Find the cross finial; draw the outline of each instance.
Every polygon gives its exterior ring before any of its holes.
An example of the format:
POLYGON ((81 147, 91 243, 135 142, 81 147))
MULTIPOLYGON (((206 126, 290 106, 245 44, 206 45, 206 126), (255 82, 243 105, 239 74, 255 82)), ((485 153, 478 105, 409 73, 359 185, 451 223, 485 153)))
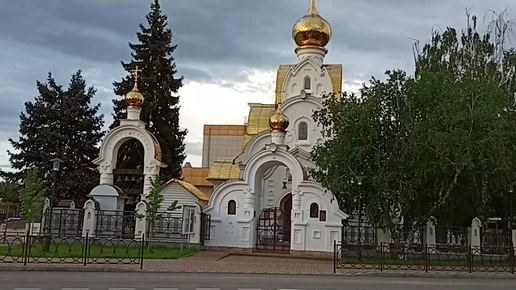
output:
POLYGON ((311 10, 316 10, 316 0, 311 0, 311 10))
POLYGON ((137 82, 140 76, 139 73, 142 72, 142 68, 141 70, 138 65, 135 67, 136 68, 131 71, 134 77, 135 82, 137 82))

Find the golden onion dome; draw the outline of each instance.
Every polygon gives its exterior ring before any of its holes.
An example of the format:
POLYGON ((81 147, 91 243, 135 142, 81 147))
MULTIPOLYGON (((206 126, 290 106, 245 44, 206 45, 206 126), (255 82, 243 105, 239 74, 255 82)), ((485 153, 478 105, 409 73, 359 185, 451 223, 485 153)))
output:
POLYGON ((271 116, 269 120, 269 125, 273 132, 285 132, 289 125, 289 120, 287 116, 282 113, 281 108, 281 103, 279 103, 277 108, 275 112, 271 116))
POLYGON ((332 34, 332 30, 330 24, 323 18, 319 15, 316 9, 315 0, 312 0, 310 8, 306 15, 297 21, 293 28, 292 34, 295 41, 298 47, 314 46, 321 47, 325 47, 331 39, 332 34))
POLYGON ((144 97, 139 91, 137 86, 140 75, 138 74, 143 71, 137 65, 136 68, 132 71, 134 78, 134 86, 132 90, 128 93, 126 95, 126 104, 127 108, 141 108, 144 102, 144 97))
POLYGON ((128 93, 126 95, 126 104, 128 108, 141 108, 144 102, 144 97, 139 91, 137 87, 137 82, 135 81, 133 89, 128 93))

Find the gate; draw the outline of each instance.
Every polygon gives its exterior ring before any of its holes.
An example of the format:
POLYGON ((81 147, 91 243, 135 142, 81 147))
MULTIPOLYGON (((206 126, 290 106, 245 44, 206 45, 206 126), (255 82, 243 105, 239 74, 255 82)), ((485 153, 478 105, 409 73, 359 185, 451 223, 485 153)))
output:
POLYGON ((257 235, 256 247, 258 250, 275 251, 290 251, 291 239, 291 220, 290 211, 282 210, 276 207, 272 208, 264 209, 261 213, 257 222, 257 229, 256 227, 257 235))
POLYGON ((201 242, 201 246, 204 246, 206 240, 210 240, 211 222, 211 214, 201 213, 201 236, 200 234, 201 242))

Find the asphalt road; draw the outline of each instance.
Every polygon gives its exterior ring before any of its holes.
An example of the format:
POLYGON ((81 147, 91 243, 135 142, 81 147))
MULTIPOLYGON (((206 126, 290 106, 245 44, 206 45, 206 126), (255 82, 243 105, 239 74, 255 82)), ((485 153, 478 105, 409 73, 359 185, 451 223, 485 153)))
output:
POLYGON ((166 290, 170 289, 179 290, 236 290, 241 289, 252 290, 275 290, 279 289, 320 290, 404 290, 410 289, 425 290, 484 290, 488 289, 503 290, 516 289, 516 280, 506 279, 489 280, 485 279, 448 279, 426 278, 395 278, 361 277, 320 276, 260 275, 228 274, 179 274, 157 273, 103 273, 81 272, 0 272, 0 290, 29 289, 59 290, 63 289, 102 290, 114 289, 121 290, 148 290, 155 289, 166 290))

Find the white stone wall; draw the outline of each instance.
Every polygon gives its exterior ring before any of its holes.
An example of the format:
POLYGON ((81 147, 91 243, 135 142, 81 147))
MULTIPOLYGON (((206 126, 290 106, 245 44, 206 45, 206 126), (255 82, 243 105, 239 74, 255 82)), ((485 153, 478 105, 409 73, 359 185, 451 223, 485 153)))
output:
POLYGON ((302 221, 296 228, 299 232, 297 236, 295 230, 293 230, 293 236, 292 240, 293 248, 304 251, 318 251, 333 252, 333 247, 334 241, 340 242, 341 238, 341 220, 347 216, 339 210, 336 201, 331 202, 332 196, 330 193, 324 193, 324 189, 314 182, 307 181, 299 188, 302 193, 301 199, 302 221), (326 211, 326 221, 322 221, 318 218, 310 218, 310 207, 312 203, 316 203, 320 211, 326 211))
POLYGON ((212 208, 207 210, 207 214, 211 214, 211 219, 210 240, 205 242, 207 246, 229 247, 252 248, 252 245, 250 232, 251 228, 248 223, 238 222, 240 221, 244 221, 244 213, 243 206, 245 203, 245 197, 243 193, 245 185, 240 182, 234 181, 232 185, 224 184, 219 188, 220 194, 216 199, 212 208), (236 201, 236 211, 235 215, 227 215, 228 205, 231 200, 236 201))

